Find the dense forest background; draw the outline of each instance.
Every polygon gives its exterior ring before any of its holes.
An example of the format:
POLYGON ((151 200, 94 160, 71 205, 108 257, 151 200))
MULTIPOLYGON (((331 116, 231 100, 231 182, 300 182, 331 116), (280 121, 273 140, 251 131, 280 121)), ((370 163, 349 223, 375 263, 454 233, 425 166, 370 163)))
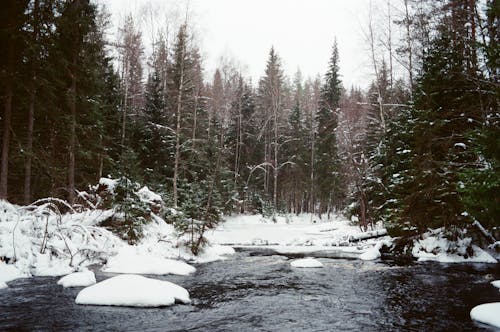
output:
POLYGON ((250 81, 230 60, 223 61, 211 79, 205 79, 201 53, 188 16, 145 39, 133 14, 123 21, 116 39, 108 36, 109 16, 104 8, 88 0, 3 0, 0 13, 0 97, 2 103, 0 197, 21 205, 46 196, 63 198, 78 205, 82 192, 105 176, 141 182, 162 195, 167 203, 190 217, 213 224, 225 213, 246 212, 272 215, 277 212, 323 214, 339 210, 356 217, 363 228, 382 220, 392 234, 412 234, 439 227, 462 227, 476 220, 490 228, 499 226, 500 204, 499 84, 500 66, 500 3, 496 0, 404 0, 388 2, 387 9, 363 28, 374 77, 367 90, 343 86, 339 71, 340 62, 337 44, 332 40, 331 58, 322 77, 304 78, 299 71, 289 77, 283 70, 278 50, 270 48, 266 69, 258 83, 250 81), (145 40, 151 43, 149 55, 145 55, 145 40))

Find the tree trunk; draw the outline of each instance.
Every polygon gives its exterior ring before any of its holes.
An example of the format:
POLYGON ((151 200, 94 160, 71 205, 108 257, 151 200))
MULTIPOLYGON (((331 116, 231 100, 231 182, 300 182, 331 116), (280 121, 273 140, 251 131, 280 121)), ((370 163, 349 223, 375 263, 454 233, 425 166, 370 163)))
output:
POLYGON ((174 165, 173 188, 173 198, 174 208, 178 208, 178 189, 177 185, 179 174, 180 150, 180 141, 181 121, 182 101, 184 85, 184 69, 185 47, 183 44, 181 52, 180 77, 179 88, 177 98, 176 121, 176 135, 175 156, 174 165))
POLYGON ((2 143, 1 169, 0 174, 0 199, 7 199, 8 193, 8 161, 9 157, 10 135, 11 126, 12 106, 12 99, 13 93, 11 84, 9 79, 6 83, 5 112, 4 115, 4 121, 2 143))
MULTIPOLYGON (((70 95, 70 107, 71 117, 70 132, 69 153, 68 176, 68 200, 71 205, 75 203, 75 167, 76 133, 76 87, 76 74, 72 72, 70 95)), ((76 56, 73 61, 73 68, 76 69, 76 56)))
POLYGON ((28 127, 27 132, 26 155, 25 166, 24 189, 24 202, 27 206, 31 201, 31 180, 32 166, 33 144, 34 118, 36 93, 33 85, 30 95, 30 102, 28 112, 28 127))
MULTIPOLYGON (((27 206, 31 201, 31 179, 32 167, 33 145, 34 117, 35 109, 37 76, 36 78, 36 70, 38 63, 38 54, 34 52, 32 62, 32 84, 30 94, 30 101, 28 111, 28 123, 26 149, 25 169, 24 188, 24 202, 27 206)), ((38 44, 39 23, 39 0, 35 0, 33 12, 34 18, 32 41, 36 44, 38 44)))
POLYGON ((411 31, 410 26, 411 24, 408 7, 408 0, 404 0, 405 11, 405 15, 406 39, 408 51, 408 59, 409 63, 408 65, 408 69, 410 88, 410 95, 413 96, 413 84, 414 86, 413 77, 413 58, 411 40, 411 31))

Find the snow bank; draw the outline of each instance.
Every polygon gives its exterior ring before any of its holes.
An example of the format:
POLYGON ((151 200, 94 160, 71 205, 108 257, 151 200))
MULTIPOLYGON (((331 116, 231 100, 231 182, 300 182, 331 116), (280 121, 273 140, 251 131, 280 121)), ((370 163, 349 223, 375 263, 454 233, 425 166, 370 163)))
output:
POLYGON ((487 324, 495 327, 500 328, 500 302, 495 302, 493 303, 488 303, 479 305, 475 307, 471 310, 470 314, 470 318, 481 323, 487 324))
POLYGON ((232 247, 228 246, 216 245, 211 245, 213 246, 208 246, 204 248, 202 253, 195 257, 192 261, 196 263, 205 263, 228 259, 227 256, 235 253, 235 251, 232 247))
POLYGON ((123 306, 152 307, 166 306, 174 304, 176 300, 185 304, 190 303, 189 294, 187 290, 173 283, 167 281, 152 279, 137 275, 120 275, 115 277, 108 279, 86 288, 80 291, 75 300, 75 303, 80 304, 102 305, 123 306))
POLYGON ((321 262, 315 259, 311 258, 305 258, 303 259, 298 259, 291 262, 290 264, 292 267, 303 268, 320 268, 324 266, 321 262))
POLYGON ((267 219, 260 215, 238 215, 226 217, 225 222, 213 230, 207 231, 206 236, 210 243, 233 246, 274 246, 278 245, 285 246, 320 246, 325 247, 353 245, 352 241, 364 240, 368 237, 387 234, 384 228, 379 228, 371 232, 362 232, 358 226, 352 225, 350 221, 339 215, 332 215, 331 220, 325 216, 320 220, 316 215, 306 214, 296 215, 276 216, 276 222, 267 219))
POLYGON ((8 288, 7 284, 5 282, 1 282, 0 280, 0 289, 8 288))
POLYGON ((138 253, 134 252, 133 248, 123 248, 116 256, 110 257, 103 271, 107 272, 116 273, 150 274, 159 275, 171 274, 184 275, 188 275, 197 271, 194 267, 184 262, 175 260, 152 256, 152 255, 138 253))
POLYGON ((86 271, 77 272, 67 275, 60 279, 56 284, 61 285, 64 287, 86 287, 95 284, 96 280, 94 272, 88 270, 84 270, 86 271))
POLYGON ((1 288, 3 288, 7 287, 7 282, 20 278, 28 277, 27 276, 27 275, 23 273, 17 268, 14 265, 5 263, 0 261, 0 283, 1 285, 6 287, 0 287, 1 288))
POLYGON ((496 281, 492 281, 491 283, 494 287, 499 288, 500 288, 500 280, 494 280, 496 281))
POLYGON ((440 234, 424 234, 423 239, 414 241, 414 246, 411 253, 420 261, 436 261, 446 263, 461 263, 465 262, 474 263, 497 263, 497 260, 480 248, 471 244, 472 239, 468 238, 462 239, 455 242, 450 241, 440 234), (469 245, 473 250, 473 255, 465 259, 469 245), (457 253, 450 253, 451 250, 457 253))

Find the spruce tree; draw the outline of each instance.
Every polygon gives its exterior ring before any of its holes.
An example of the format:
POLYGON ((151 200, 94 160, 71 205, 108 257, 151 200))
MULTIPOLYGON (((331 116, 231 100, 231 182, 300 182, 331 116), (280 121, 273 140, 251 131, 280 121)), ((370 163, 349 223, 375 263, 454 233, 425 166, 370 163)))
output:
POLYGON ((322 88, 320 105, 317 116, 318 129, 316 147, 316 159, 315 163, 316 175, 316 195, 320 203, 319 214, 331 211, 332 208, 341 207, 344 196, 344 191, 341 185, 339 164, 340 162, 337 154, 336 131, 338 121, 337 116, 342 90, 342 86, 339 73, 339 56, 336 40, 333 46, 328 70, 325 76, 325 82, 322 88))

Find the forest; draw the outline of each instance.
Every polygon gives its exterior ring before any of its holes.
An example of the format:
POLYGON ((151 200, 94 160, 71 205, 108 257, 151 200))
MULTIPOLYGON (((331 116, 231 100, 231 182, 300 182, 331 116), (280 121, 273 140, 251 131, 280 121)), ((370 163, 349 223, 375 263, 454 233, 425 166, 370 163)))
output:
MULTIPOLYGON (((202 228, 213 228, 223 216, 235 213, 260 213, 264 215, 312 213, 322 215, 341 211, 365 230, 381 221, 392 235, 413 236, 442 226, 456 236, 476 222, 498 234, 500 207, 499 81, 500 71, 500 3, 496 0, 392 1, 393 10, 375 12, 363 29, 373 74, 367 89, 344 86, 339 71, 342 62, 336 40, 332 40, 330 59, 321 75, 312 78, 284 71, 278 49, 270 48, 264 73, 256 83, 244 75, 229 58, 222 62, 211 77, 207 78, 199 42, 188 14, 146 38, 136 14, 132 13, 123 19, 116 35, 109 34, 110 14, 97 2, 86 0, 2 0, 0 15, 1 152, 0 197, 12 203, 26 205, 45 197, 62 198, 73 206, 85 204, 85 191, 104 177, 120 179, 126 193, 139 182, 161 195, 166 205, 203 224, 202 228)), ((141 215, 129 201, 130 215, 141 215)))

